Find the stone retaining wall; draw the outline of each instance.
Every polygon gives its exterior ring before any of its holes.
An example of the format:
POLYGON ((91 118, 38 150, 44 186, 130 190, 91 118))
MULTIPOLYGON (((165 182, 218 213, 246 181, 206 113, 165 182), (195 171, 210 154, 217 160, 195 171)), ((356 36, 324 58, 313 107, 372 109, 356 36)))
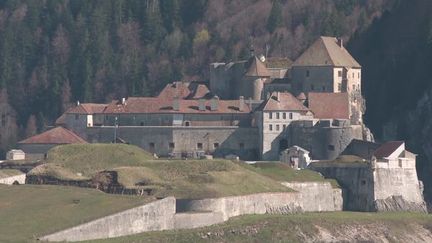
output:
POLYGON ((287 186, 294 188, 297 192, 266 193, 197 200, 176 200, 172 197, 167 198, 119 213, 92 221, 84 224, 49 235, 41 238, 41 240, 54 241, 77 241, 117 237, 149 231, 156 231, 174 229, 187 229, 207 226, 223 222, 232 217, 249 214, 283 214, 318 211, 340 211, 342 207, 342 197, 340 189, 333 189, 329 183, 320 183, 283 183, 287 186))
POLYGON ((0 184, 6 184, 11 185, 15 183, 21 184, 25 184, 26 178, 26 174, 23 173, 23 174, 13 176, 2 178, 0 180, 0 184))
POLYGON ((157 231, 169 229, 174 229, 175 197, 169 197, 164 199, 157 201, 138 207, 127 210, 113 215, 108 216, 83 224, 49 235, 42 237, 41 240, 50 241, 79 241, 97 239, 109 238, 135 234, 148 231, 157 231))

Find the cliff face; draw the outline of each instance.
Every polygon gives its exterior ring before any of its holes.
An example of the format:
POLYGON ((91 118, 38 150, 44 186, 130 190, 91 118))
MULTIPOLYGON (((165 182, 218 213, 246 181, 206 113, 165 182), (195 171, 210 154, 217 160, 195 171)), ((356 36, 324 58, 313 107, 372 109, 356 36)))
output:
POLYGON ((417 168, 419 176, 424 181, 427 198, 431 198, 432 186, 432 181, 429 176, 432 171, 432 143, 431 139, 432 131, 432 81, 432 14, 432 2, 427 0, 417 0, 413 1, 400 1, 394 9, 383 14, 382 18, 376 20, 366 32, 357 35, 351 40, 349 48, 353 55, 363 65, 363 88, 367 108, 365 116, 365 122, 371 129, 378 141, 389 140, 406 140, 408 149, 419 155, 417 159, 418 163, 417 168))

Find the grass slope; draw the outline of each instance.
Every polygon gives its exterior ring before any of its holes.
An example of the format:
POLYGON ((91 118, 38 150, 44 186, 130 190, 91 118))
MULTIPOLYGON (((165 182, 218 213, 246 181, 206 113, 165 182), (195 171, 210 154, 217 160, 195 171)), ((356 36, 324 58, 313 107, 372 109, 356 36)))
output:
POLYGON ((153 156, 149 153, 136 146, 121 144, 72 144, 70 145, 58 146, 51 149, 48 153, 46 163, 52 163, 67 168, 71 171, 76 173, 80 173, 84 176, 90 176, 99 171, 122 166, 141 166, 146 161, 153 159, 153 156))
POLYGON ((260 162, 255 164, 249 165, 245 165, 245 167, 265 176, 266 176, 278 181, 297 182, 330 182, 333 187, 339 187, 337 181, 332 179, 325 179, 320 173, 307 169, 300 170, 296 170, 292 168, 287 164, 278 162, 260 162))
POLYGON ((33 169, 29 175, 43 175, 65 180, 82 180, 91 178, 101 171, 108 170, 118 172, 118 182, 127 188, 151 189, 153 196, 159 197, 174 196, 178 198, 201 198, 230 196, 266 192, 283 192, 291 190, 280 184, 280 182, 242 166, 242 162, 235 162, 227 160, 155 160, 150 154, 135 146, 120 144, 87 144, 83 145, 68 145, 56 147, 49 151, 46 163, 33 169))
POLYGON ((427 232, 432 228, 432 216, 423 214, 397 213, 366 213, 344 212, 333 212, 331 213, 312 213, 289 215, 249 215, 234 218, 222 224, 197 229, 185 230, 175 230, 159 232, 150 232, 130 236, 87 242, 112 243, 116 242, 129 243, 158 242, 276 242, 320 242, 324 241, 331 242, 369 242, 384 238, 391 242, 403 242, 416 235, 418 240, 426 241, 419 232, 415 232, 416 228, 420 228, 427 232), (338 238, 325 239, 330 235, 338 237, 338 238))
POLYGON ((50 186, 34 186, 30 185, 10 186, 0 185, 0 242, 30 242, 41 236, 104 216, 143 204, 148 203, 150 199, 144 199, 139 197, 114 195, 106 194, 97 190, 72 187, 50 186))

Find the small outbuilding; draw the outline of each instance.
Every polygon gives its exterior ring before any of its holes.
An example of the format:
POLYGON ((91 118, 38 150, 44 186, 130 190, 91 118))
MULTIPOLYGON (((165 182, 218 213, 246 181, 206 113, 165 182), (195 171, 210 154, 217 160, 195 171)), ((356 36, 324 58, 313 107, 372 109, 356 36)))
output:
POLYGON ((19 149, 15 149, 8 151, 6 155, 6 160, 23 160, 25 159, 25 155, 24 151, 23 151, 19 149))
POLYGON ((311 161, 310 157, 309 156, 309 151, 298 146, 293 146, 284 150, 280 153, 280 161, 283 163, 288 163, 292 168, 297 169, 303 169, 307 167, 311 161))
POLYGON ((26 158, 32 160, 41 159, 45 158, 47 151, 53 147, 60 145, 71 144, 78 144, 87 143, 86 141, 73 132, 65 128, 61 127, 57 127, 31 137, 19 142, 18 144, 19 148, 25 152, 26 158))

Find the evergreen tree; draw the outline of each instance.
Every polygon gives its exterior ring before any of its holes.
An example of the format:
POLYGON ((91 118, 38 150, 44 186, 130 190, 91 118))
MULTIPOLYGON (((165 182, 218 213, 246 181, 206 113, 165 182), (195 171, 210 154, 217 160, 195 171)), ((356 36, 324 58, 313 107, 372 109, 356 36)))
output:
POLYGON ((271 11, 269 17, 267 21, 267 30, 271 33, 273 33, 276 29, 277 28, 282 26, 282 6, 279 0, 274 0, 273 2, 271 11))

